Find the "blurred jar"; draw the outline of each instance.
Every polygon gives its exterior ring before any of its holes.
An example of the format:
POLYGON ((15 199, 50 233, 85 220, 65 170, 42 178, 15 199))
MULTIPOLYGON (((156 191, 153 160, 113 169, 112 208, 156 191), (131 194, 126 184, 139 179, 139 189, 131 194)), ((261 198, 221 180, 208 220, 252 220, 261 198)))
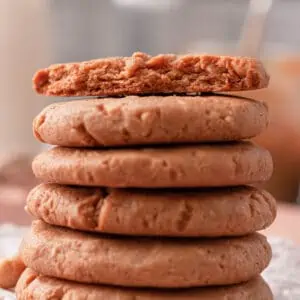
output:
MULTIPOLYGON (((271 44, 265 43, 262 59, 267 70, 271 77, 270 86, 266 89, 251 91, 229 93, 267 102, 269 109, 270 122, 268 128, 259 136, 253 139, 257 143, 270 151, 272 155, 274 163, 274 172, 271 180, 261 186, 271 192, 278 201, 291 202, 296 202, 299 197, 300 163, 300 84, 300 56, 295 56, 297 49, 291 48, 286 44, 271 44)), ((237 43, 231 43, 227 42, 221 43, 209 40, 206 40, 189 45, 188 51, 195 52, 206 52, 216 54, 221 54, 236 55, 237 43)))
POLYGON ((278 201, 289 202, 296 202, 299 195, 300 165, 300 102, 299 88, 300 70, 300 59, 288 54, 282 54, 277 58, 265 60, 265 65, 271 77, 269 88, 260 90, 234 93, 235 94, 266 102, 269 108, 269 118, 270 120, 268 128, 260 135, 252 139, 257 143, 270 151, 272 155, 274 164, 274 171, 271 179, 266 184, 259 185, 271 192, 278 201))
POLYGON ((35 95, 32 89, 31 79, 36 69, 46 66, 50 63, 49 52, 49 35, 46 30, 47 14, 46 1, 32 0, 25 1, 21 0, 1 0, 0 5, 0 34, 1 38, 0 47, 0 89, 1 93, 0 102, 1 107, 0 114, 0 136, 1 140, 0 149, 0 222, 12 222, 25 223, 27 219, 24 209, 25 198, 29 189, 36 183, 31 170, 31 157, 39 151, 40 145, 33 139, 31 126, 33 118, 45 104, 45 100, 35 95))
POLYGON ((279 201, 290 202, 296 202, 298 196, 300 173, 300 101, 299 89, 300 75, 300 58, 288 55, 282 55, 281 57, 265 63, 271 77, 269 89, 244 93, 245 96, 249 95, 258 100, 266 101, 269 107, 270 121, 269 128, 254 140, 258 143, 268 149, 272 153, 274 164, 274 172, 272 178, 265 186, 279 201))
POLYGON ((9 153, 13 152, 34 153, 38 151, 39 145, 32 137, 31 123, 34 116, 45 104, 32 90, 32 86, 31 79, 36 69, 45 66, 49 63, 49 35, 46 30, 47 17, 45 1, 33 0, 24 1, 20 0, 13 1, 7 0, 2 0, 0 3, 0 34, 1 38, 0 49, 1 54, 0 59, 1 68, 0 73, 0 86, 1 94, 0 103, 2 108, 0 111, 0 130, 1 144, 0 153, 9 153))

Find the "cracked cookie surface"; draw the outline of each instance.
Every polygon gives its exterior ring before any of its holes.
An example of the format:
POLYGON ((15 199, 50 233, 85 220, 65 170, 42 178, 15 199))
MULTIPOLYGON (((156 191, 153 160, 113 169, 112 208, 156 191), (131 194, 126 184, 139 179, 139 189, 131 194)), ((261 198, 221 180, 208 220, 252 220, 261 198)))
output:
POLYGON ((170 191, 166 190, 122 189, 87 188, 70 186, 63 186, 55 184, 40 184, 28 194, 26 210, 35 217, 44 221, 49 224, 86 231, 110 233, 126 235, 147 236, 209 237, 245 235, 266 228, 274 221, 276 214, 276 201, 268 192, 252 187, 243 187, 201 190, 196 189, 188 190, 179 189, 170 191))
POLYGON ((260 61, 253 58, 242 57, 216 56, 204 54, 175 55, 171 54, 164 54, 153 56, 138 52, 129 57, 118 57, 106 58, 78 63, 57 64, 38 71, 33 78, 34 89, 41 94, 53 96, 95 96, 132 95, 162 93, 183 93, 204 92, 237 91, 264 88, 268 86, 269 77, 260 61))
POLYGON ((204 95, 202 96, 130 96, 119 99, 114 98, 79 100, 52 104, 44 109, 35 119, 33 125, 33 130, 37 139, 48 144, 73 147, 95 147, 129 145, 171 143, 179 143, 240 140, 256 136, 268 126, 268 112, 267 107, 264 103, 249 99, 232 96, 212 95, 204 95))

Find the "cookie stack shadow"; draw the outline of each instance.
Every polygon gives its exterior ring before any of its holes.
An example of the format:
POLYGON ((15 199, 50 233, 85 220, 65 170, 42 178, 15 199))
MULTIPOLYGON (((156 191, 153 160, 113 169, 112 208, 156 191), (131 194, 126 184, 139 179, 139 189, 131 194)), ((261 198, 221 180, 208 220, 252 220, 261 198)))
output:
POLYGON ((33 162, 33 170, 36 177, 45 182, 32 190, 28 196, 26 210, 36 218, 21 245, 20 254, 28 269, 22 275, 16 289, 18 299, 237 299, 272 300, 272 293, 259 274, 270 264, 271 249, 265 237, 257 232, 269 226, 274 220, 276 213, 276 202, 269 193, 254 186, 269 179, 272 172, 272 160, 268 152, 248 140, 264 130, 268 122, 267 108, 264 103, 245 98, 220 94, 215 92, 246 90, 266 87, 269 79, 260 62, 249 58, 222 57, 203 55, 161 55, 153 57, 139 52, 128 58, 110 58, 75 64, 56 65, 37 72, 34 78, 35 89, 41 94, 59 96, 101 96, 102 98, 55 103, 44 109, 34 120, 34 133, 39 141, 57 146, 37 156, 33 162))

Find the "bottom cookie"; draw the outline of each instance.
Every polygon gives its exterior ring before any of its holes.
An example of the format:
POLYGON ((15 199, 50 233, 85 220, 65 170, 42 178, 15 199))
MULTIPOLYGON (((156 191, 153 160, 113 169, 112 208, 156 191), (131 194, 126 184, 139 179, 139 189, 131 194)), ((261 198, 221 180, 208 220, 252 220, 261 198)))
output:
POLYGON ((51 300, 69 299, 76 300, 90 299, 88 300, 111 300, 115 299, 122 300, 130 300, 134 299, 145 300, 157 300, 164 299, 181 300, 186 299, 209 300, 222 300, 226 299, 235 300, 273 300, 272 291, 260 276, 246 283, 225 287, 203 288, 167 290, 155 290, 133 289, 95 285, 88 285, 65 281, 39 275, 30 269, 27 269, 21 277, 17 285, 16 290, 18 300, 38 299, 51 300))

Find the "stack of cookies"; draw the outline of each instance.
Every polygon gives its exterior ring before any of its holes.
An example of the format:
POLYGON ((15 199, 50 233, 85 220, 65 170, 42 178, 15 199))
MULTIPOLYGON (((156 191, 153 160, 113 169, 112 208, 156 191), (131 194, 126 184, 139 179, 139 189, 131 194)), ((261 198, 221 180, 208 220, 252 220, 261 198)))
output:
POLYGON ((161 55, 153 57, 142 53, 136 53, 131 57, 102 59, 86 62, 55 65, 40 71, 34 76, 34 86, 38 93, 53 96, 98 96, 93 98, 49 105, 34 121, 34 134, 40 141, 57 146, 37 156, 33 163, 34 174, 45 183, 36 187, 28 196, 27 211, 36 218, 20 249, 21 256, 27 267, 17 285, 17 299, 158 299, 193 299, 272 300, 272 293, 259 275, 267 266, 271 258, 271 249, 265 237, 255 232, 270 226, 276 215, 275 201, 270 194, 252 185, 270 179, 272 171, 272 159, 267 151, 246 140, 257 135, 266 128, 268 121, 266 104, 249 99, 221 94, 215 92, 257 89, 267 87, 269 79, 261 63, 254 59, 203 55, 161 55))

